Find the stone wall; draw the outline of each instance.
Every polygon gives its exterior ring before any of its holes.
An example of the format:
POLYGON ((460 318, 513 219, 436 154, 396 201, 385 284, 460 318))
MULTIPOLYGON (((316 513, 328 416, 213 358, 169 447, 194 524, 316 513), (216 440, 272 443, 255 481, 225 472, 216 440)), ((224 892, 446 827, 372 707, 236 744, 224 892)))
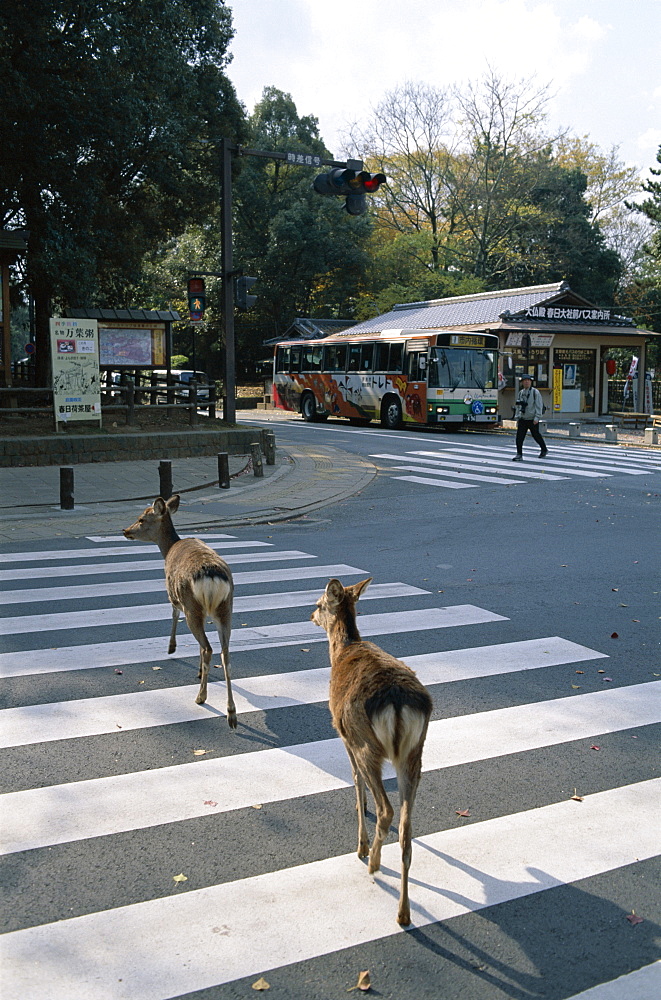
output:
POLYGON ((103 433, 74 433, 66 432, 44 436, 0 437, 0 467, 64 465, 144 459, 173 459, 217 454, 223 452, 230 454, 250 454, 250 443, 259 442, 263 453, 265 449, 265 431, 259 428, 253 429, 243 426, 232 428, 207 430, 203 429, 185 429, 174 431, 154 431, 103 433))

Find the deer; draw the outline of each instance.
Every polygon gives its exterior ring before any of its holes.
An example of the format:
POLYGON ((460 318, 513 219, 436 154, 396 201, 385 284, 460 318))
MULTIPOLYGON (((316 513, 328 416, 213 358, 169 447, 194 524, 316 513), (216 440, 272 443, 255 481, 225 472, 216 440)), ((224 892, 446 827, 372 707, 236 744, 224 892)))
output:
POLYGON ((199 692, 195 700, 197 704, 205 704, 207 697, 207 689, 212 649, 206 635, 204 626, 207 618, 211 618, 216 625, 221 645, 221 656, 227 692, 227 719, 230 729, 237 729, 237 716, 231 688, 229 650, 234 585, 231 570, 225 561, 203 541, 192 538, 180 538, 175 529, 171 516, 179 509, 180 496, 176 494, 166 501, 159 497, 143 511, 134 524, 122 531, 127 539, 156 543, 164 558, 166 589, 172 608, 172 626, 168 654, 176 651, 176 629, 180 614, 183 610, 188 627, 200 646, 199 692))
POLYGON ((399 904, 397 922, 404 927, 411 924, 408 881, 412 850, 411 839, 412 811, 421 775, 423 747, 433 706, 429 693, 408 666, 373 643, 362 640, 356 622, 356 603, 371 581, 372 577, 345 588, 337 578, 329 581, 311 616, 311 620, 328 632, 330 671, 329 705, 333 725, 343 741, 350 763, 355 787, 358 824, 358 858, 369 856, 368 871, 371 875, 380 868, 382 845, 395 813, 383 785, 382 772, 384 760, 390 760, 396 770, 400 802, 399 839, 402 855, 399 904), (376 824, 373 842, 369 848, 365 818, 366 806, 366 785, 373 796, 376 808, 376 824))

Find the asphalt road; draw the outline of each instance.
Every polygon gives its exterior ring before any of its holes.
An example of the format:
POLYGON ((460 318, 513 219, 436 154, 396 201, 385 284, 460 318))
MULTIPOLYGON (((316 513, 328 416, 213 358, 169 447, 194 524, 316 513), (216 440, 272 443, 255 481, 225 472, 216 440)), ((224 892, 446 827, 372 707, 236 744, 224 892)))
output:
POLYGON ((661 457, 658 453, 558 441, 542 464, 529 443, 524 464, 511 466, 512 440, 494 435, 430 435, 294 422, 278 423, 278 444, 316 441, 367 457, 380 473, 361 493, 298 520, 206 535, 230 562, 237 581, 231 664, 240 728, 228 731, 219 669, 206 706, 195 706, 197 656, 184 624, 175 656, 166 656, 169 616, 158 551, 106 535, 2 546, 3 651, 0 655, 4 918, 0 955, 11 1000, 149 1000, 179 997, 213 1000, 246 996, 264 978, 271 996, 319 1000, 343 996, 369 968, 373 995, 394 1000, 501 1000, 588 998, 592 1000, 651 1000, 660 994, 661 881, 659 877, 660 539, 661 457), (326 698, 328 657, 325 636, 308 621, 312 606, 331 574, 347 582, 374 577, 360 605, 362 634, 410 663, 429 687, 435 706, 415 812, 410 892, 414 925, 404 932, 395 923, 399 860, 394 828, 377 878, 356 857, 354 794, 345 754, 330 725, 326 698))

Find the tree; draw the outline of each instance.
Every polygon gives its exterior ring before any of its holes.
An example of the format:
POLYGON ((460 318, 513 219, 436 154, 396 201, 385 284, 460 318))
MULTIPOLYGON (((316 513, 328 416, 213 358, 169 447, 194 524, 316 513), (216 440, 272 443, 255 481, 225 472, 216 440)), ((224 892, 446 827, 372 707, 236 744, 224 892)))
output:
POLYGON ((143 0, 137 5, 108 0, 55 0, 51 3, 17 0, 5 10, 0 39, 0 118, 12 139, 0 142, 0 213, 5 227, 21 225, 30 230, 26 279, 35 301, 38 381, 45 385, 48 372, 48 318, 52 308, 79 305, 124 305, 138 277, 144 253, 183 227, 216 198, 217 156, 214 145, 204 146, 199 140, 240 133, 242 112, 232 87, 223 72, 232 31, 230 11, 218 0, 143 0))

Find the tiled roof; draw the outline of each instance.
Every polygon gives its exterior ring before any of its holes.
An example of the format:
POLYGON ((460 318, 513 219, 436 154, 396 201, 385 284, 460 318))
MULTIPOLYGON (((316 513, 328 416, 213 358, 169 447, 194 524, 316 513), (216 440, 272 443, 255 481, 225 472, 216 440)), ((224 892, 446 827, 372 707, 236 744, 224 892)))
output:
POLYGON ((465 326, 498 322, 504 312, 516 313, 524 309, 553 299, 570 289, 564 281, 551 284, 482 293, 443 299, 397 305, 389 312, 351 327, 351 333, 358 333, 400 328, 425 329, 465 326))
POLYGON ((180 321, 181 317, 175 310, 165 310, 115 309, 79 309, 69 309, 67 318, 81 318, 103 320, 117 320, 126 321, 149 322, 180 321))

